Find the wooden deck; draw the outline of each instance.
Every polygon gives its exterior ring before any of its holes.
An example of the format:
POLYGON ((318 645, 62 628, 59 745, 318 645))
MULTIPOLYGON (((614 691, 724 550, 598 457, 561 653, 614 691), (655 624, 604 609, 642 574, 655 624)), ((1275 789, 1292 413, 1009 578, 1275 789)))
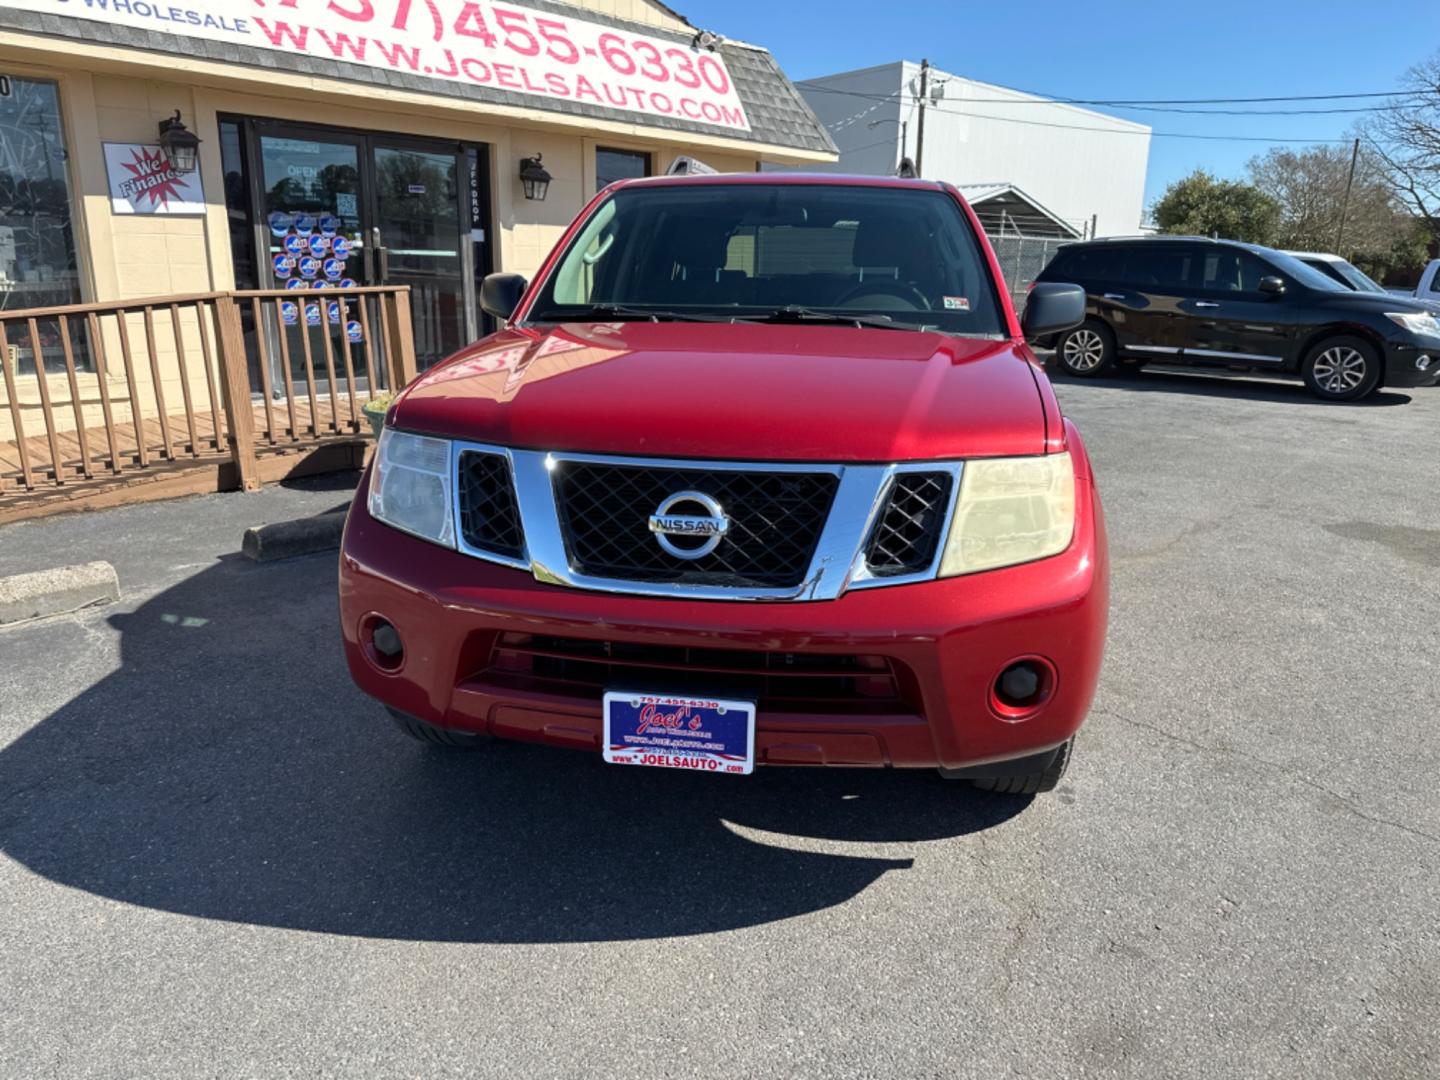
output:
POLYGON ((416 374, 409 286, 364 286, 327 299, 326 311, 313 321, 310 301, 282 289, 215 292, 0 311, 0 523, 59 512, 205 491, 253 490, 269 480, 361 466, 372 444, 362 406, 373 390, 406 387, 416 374), (96 403, 81 392, 91 381, 103 389, 96 403), (357 394, 323 394, 320 387, 353 387, 357 394), (65 431, 69 420, 90 426, 65 431))
MULTIPOLYGON (((0 443, 0 523, 72 509, 93 508, 201 492, 233 489, 236 485, 228 440, 217 432, 214 412, 194 412, 192 429, 185 413, 143 420, 138 435, 134 423, 115 423, 113 448, 105 426, 57 434, 54 441, 59 458, 58 476, 48 436, 26 438, 24 447, 34 490, 27 490, 20 449, 13 440, 0 443)), ((368 423, 359 412, 364 397, 357 397, 352 406, 359 423, 352 420, 350 397, 341 394, 333 403, 325 397, 317 398, 312 419, 310 400, 293 401, 293 417, 287 401, 253 403, 256 457, 263 482, 337 469, 363 467, 369 447, 368 423)))

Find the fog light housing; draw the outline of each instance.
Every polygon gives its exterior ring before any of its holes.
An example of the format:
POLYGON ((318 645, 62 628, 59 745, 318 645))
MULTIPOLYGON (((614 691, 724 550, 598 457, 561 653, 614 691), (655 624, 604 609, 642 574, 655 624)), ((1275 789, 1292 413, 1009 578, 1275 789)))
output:
POLYGON ((374 666, 383 671, 392 673, 399 670, 404 662, 405 652, 402 638, 395 626, 381 616, 373 615, 367 618, 362 628, 362 640, 367 657, 374 666))
POLYGON ((1023 705, 1033 702, 1038 695, 1041 687, 1041 673, 1031 664, 1022 663, 1011 666, 1003 672, 997 687, 998 696, 1008 704, 1023 705))
POLYGON ((1428 370, 1432 362, 1432 358, 1425 353, 1415 359, 1415 366, 1417 370, 1424 371, 1428 370))
POLYGON ((1054 695, 1057 679, 1056 669, 1050 661, 1042 657, 1031 656, 1014 659, 999 672, 992 684, 990 696, 991 709, 1002 719, 1011 722, 1028 719, 1037 714, 1054 695))

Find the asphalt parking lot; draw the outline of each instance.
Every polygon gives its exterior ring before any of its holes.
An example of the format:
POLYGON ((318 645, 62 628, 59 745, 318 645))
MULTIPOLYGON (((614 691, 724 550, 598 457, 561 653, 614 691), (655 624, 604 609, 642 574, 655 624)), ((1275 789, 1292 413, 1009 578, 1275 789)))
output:
POLYGON ((608 768, 592 757, 508 745, 476 755, 436 753, 402 739, 348 681, 336 642, 333 555, 255 566, 236 556, 242 526, 334 507, 342 489, 272 490, 76 516, 0 530, 0 574, 101 557, 117 563, 123 603, 0 633, 0 1076, 398 1075, 591 1076, 1197 1076, 1420 1077, 1440 1074, 1440 732, 1436 627, 1440 625, 1440 391, 1386 392, 1360 407, 1315 404, 1299 385, 1149 371, 1096 383, 1059 382, 1060 398, 1087 438, 1108 512, 1114 567, 1111 637, 1100 691, 1063 788, 1037 800, 989 797, 916 773, 763 771, 746 780, 608 768))

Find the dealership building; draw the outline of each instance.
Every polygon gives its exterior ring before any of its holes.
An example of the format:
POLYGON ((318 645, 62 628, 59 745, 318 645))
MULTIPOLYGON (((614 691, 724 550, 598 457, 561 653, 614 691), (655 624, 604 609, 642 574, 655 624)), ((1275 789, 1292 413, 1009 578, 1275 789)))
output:
POLYGON ((531 1, 498 7, 455 0, 291 0, 266 4, 208 0, 7 0, 0 4, 0 308, 11 309, 240 289, 410 285, 417 355, 423 368, 486 329, 477 305, 478 281, 495 269, 532 275, 571 219, 598 189, 616 178, 661 173, 685 155, 723 171, 755 171, 765 163, 814 167, 836 160, 833 140, 766 49, 719 38, 651 0, 531 1))

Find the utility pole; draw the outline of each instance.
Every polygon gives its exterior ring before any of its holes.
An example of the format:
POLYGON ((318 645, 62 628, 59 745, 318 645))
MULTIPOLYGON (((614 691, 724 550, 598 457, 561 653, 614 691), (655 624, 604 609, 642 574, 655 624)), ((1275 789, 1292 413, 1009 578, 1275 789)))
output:
POLYGON ((1348 212, 1348 206, 1352 192, 1357 163, 1360 144, 1360 139, 1356 138, 1353 145, 1352 156, 1344 198, 1342 204, 1336 242, 1336 249, 1335 253, 1343 258, 1343 240, 1348 212))
POLYGON ((925 128, 925 113, 928 96, 928 84, 929 68, 928 59, 922 59, 919 78, 919 110, 915 164, 916 177, 923 176, 923 155, 925 128))

